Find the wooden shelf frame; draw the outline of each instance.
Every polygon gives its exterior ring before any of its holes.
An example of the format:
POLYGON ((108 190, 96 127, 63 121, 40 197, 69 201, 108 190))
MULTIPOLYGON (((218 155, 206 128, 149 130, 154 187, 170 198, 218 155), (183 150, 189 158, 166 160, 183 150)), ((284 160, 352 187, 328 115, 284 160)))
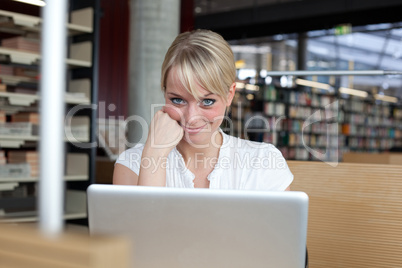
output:
MULTIPOLYGON (((4 178, 0 177, 0 183, 7 182, 38 182, 40 178, 36 177, 16 178, 4 178)), ((68 175, 64 176, 64 180, 67 181, 85 181, 89 178, 87 174, 82 174, 84 175, 68 175)))
MULTIPOLYGON (((34 135, 28 136, 23 135, 19 136, 18 135, 14 136, 8 135, 0 135, 0 147, 7 148, 19 148, 27 142, 38 142, 39 140, 39 136, 34 135)), ((79 137, 77 138, 71 142, 76 142, 85 143, 89 142, 89 138, 79 137)), ((66 137, 65 139, 66 143, 68 140, 66 137)))
MULTIPOLYGON (((63 217, 65 221, 66 220, 83 219, 87 217, 87 199, 85 191, 71 190, 67 190, 66 193, 65 205, 65 209, 63 217)), ((0 216, 0 223, 13 223, 34 222, 38 222, 38 216, 36 211, 28 211, 26 212, 7 213, 0 216)))
MULTIPOLYGON (((9 21, 9 25, 4 25, 0 27, 0 31, 12 33, 21 34, 28 32, 39 33, 41 29, 42 18, 34 16, 17 13, 3 10, 0 10, 0 18, 7 18, 9 21)), ((92 27, 70 23, 67 23, 66 26, 67 26, 68 34, 71 36, 87 33, 92 33, 93 31, 92 27)))
MULTIPOLYGON (((33 65, 38 64, 41 58, 41 55, 37 53, 15 49, 10 48, 0 47, 0 54, 6 55, 9 56, 11 62, 16 63, 30 65, 35 64, 33 65)), ((76 59, 67 58, 66 60, 66 64, 67 64, 69 68, 86 67, 91 67, 92 65, 93 64, 89 61, 85 61, 76 59)))
MULTIPOLYGON (((14 92, 0 92, 0 97, 8 98, 9 102, 11 105, 24 106, 29 106, 40 99, 40 96, 36 94, 12 93, 14 92)), ((65 102, 68 104, 90 104, 90 102, 89 98, 85 97, 86 98, 77 98, 70 96, 66 94, 65 98, 65 102)))
MULTIPOLYGON (((67 68, 69 82, 66 91, 73 94, 65 96, 65 103, 70 106, 82 104, 87 105, 97 103, 98 71, 99 31, 101 10, 99 0, 92 0, 83 2, 78 0, 71 0, 68 13, 70 23, 66 23, 68 34, 66 41, 68 45, 68 55, 65 61, 67 68)), ((75 161, 66 161, 66 169, 63 180, 68 181, 65 193, 64 220, 83 220, 87 218, 85 190, 89 184, 94 183, 96 148, 76 148, 80 144, 86 144, 92 141, 96 141, 96 133, 91 130, 96 128, 97 113, 90 109, 81 115, 89 118, 88 135, 83 139, 77 136, 78 141, 72 141, 65 138, 65 143, 68 148, 67 152, 87 155, 88 159, 84 161, 79 157, 73 157, 75 161), (77 169, 75 162, 85 163, 77 169), (67 167, 73 165, 73 169, 67 167), (76 191, 71 189, 81 189, 76 191)), ((15 36, 39 39, 42 29, 43 18, 6 11, 0 9, 0 32, 10 33, 15 36)), ((41 100, 39 95, 22 92, 0 92, 0 101, 7 115, 11 115, 17 112, 37 112, 36 103, 41 100)), ((40 51, 34 52, 0 46, 0 54, 4 60, 2 64, 32 69, 38 69, 40 63, 43 59, 40 51)), ((18 136, 13 135, 0 135, 0 148, 17 148, 26 149, 38 148, 39 136, 33 135, 18 136)), ((38 88, 40 81, 39 77, 28 77, 9 74, 0 74, 1 82, 12 88, 17 87, 33 89, 38 88)), ((29 211, 2 215, 0 210, 0 222, 14 223, 19 222, 35 222, 39 219, 36 212, 29 211)), ((13 185, 34 184, 38 182, 39 178, 28 177, 24 178, 8 178, 2 177, 0 181, 0 185, 10 189, 13 185)), ((35 196, 27 196, 27 198, 38 198, 35 196)), ((17 210, 24 210, 23 206, 17 210)))

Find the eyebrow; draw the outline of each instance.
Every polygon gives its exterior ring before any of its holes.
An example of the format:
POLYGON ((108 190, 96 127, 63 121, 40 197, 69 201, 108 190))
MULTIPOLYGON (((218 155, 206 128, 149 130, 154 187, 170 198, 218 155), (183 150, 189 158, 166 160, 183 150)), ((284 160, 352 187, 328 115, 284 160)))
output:
MULTIPOLYGON (((166 94, 171 95, 182 98, 182 96, 178 94, 169 92, 169 93, 166 94)), ((209 93, 205 95, 201 98, 205 98, 211 95, 214 95, 214 93, 209 93)))

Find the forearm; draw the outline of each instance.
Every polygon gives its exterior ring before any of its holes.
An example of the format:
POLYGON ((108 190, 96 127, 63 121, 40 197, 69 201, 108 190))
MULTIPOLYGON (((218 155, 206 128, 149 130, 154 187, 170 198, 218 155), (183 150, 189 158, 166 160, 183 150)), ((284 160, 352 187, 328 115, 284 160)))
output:
POLYGON ((157 186, 166 187, 166 172, 167 158, 168 152, 160 149, 153 149, 146 145, 142 154, 140 171, 139 174, 138 185, 145 186, 157 186))

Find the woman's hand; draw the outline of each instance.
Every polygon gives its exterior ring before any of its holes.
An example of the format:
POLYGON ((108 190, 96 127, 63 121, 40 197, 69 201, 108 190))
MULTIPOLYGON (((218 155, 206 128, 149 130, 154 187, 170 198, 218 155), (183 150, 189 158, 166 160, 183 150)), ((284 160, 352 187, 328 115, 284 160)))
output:
POLYGON ((148 137, 146 144, 146 147, 151 150, 155 149, 161 152, 165 155, 167 155, 181 140, 183 138, 184 132, 183 128, 179 124, 179 123, 171 118, 168 113, 164 112, 164 108, 160 111, 156 112, 151 122, 148 137))
POLYGON ((177 121, 173 120, 169 115, 162 110, 156 113, 151 122, 147 141, 143 150, 141 160, 141 166, 138 178, 138 185, 149 186, 158 186, 162 187, 166 186, 166 165, 167 157, 170 152, 181 140, 184 134, 184 131, 177 121))

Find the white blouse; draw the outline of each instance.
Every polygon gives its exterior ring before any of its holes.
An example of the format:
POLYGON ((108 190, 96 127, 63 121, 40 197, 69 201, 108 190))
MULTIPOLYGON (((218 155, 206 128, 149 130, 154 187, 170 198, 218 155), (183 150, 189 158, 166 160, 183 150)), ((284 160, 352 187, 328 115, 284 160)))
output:
MULTIPOLYGON (((284 158, 279 150, 271 144, 255 142, 249 141, 228 135, 220 131, 223 136, 223 143, 220 149, 219 156, 214 168, 207 178, 210 182, 210 189, 227 189, 250 190, 283 191, 290 185, 293 180, 293 175, 290 171, 284 158)), ((176 148, 169 153, 166 164, 166 187, 189 188, 194 188, 193 180, 195 176, 186 166, 182 156, 176 148)), ((143 144, 137 144, 136 146, 125 151, 118 157, 116 163, 126 166, 138 175, 140 169, 141 157, 144 146, 143 144)), ((156 165, 163 162, 158 163, 156 159, 156 165)), ((143 164, 147 165, 146 160, 143 164)))

